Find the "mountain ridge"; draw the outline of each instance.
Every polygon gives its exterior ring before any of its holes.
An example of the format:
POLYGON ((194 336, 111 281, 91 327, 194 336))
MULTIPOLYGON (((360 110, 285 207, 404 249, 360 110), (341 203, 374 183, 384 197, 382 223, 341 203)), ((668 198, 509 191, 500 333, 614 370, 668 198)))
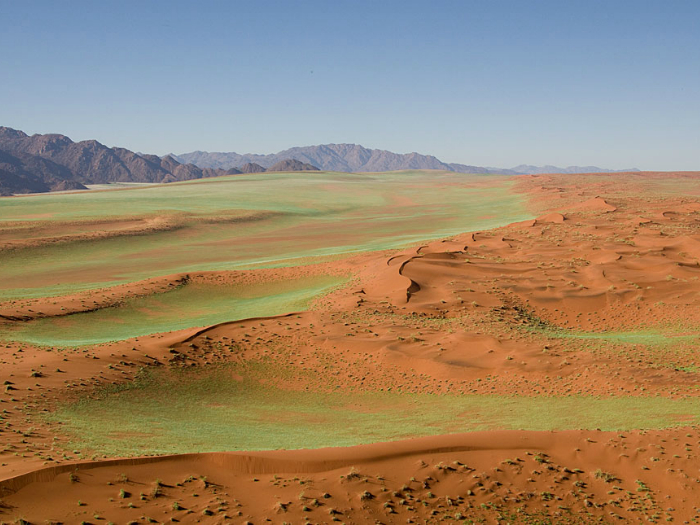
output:
POLYGON ((566 167, 521 165, 511 168, 486 167, 444 162, 432 155, 425 155, 414 152, 402 154, 384 150, 367 148, 357 144, 330 144, 295 147, 271 154, 239 154, 235 152, 210 152, 198 150, 189 153, 169 154, 179 161, 195 164, 201 168, 210 168, 227 169, 247 163, 253 163, 268 168, 283 159, 293 159, 316 166, 324 171, 358 172, 375 172, 411 169, 436 169, 464 173, 516 175, 550 173, 573 173, 619 172, 640 171, 636 168, 614 170, 592 166, 570 166, 566 167))
MULTIPOLYGON (((162 156, 136 153, 124 148, 106 146, 95 140, 88 140, 77 142, 62 134, 35 134, 30 136, 19 130, 0 126, 0 195, 5 196, 14 194, 86 189, 86 184, 99 184, 121 182, 165 183, 218 176, 242 172, 234 169, 225 170, 199 167, 190 163, 183 163, 170 155, 162 156)), ((280 161, 279 167, 285 171, 318 170, 315 166, 287 158, 280 161)), ((255 167, 243 167, 258 172, 255 167)))
POLYGON ((511 175, 553 173, 586 173, 628 171, 640 171, 635 168, 624 170, 611 170, 594 166, 572 166, 566 167, 520 165, 510 169, 473 166, 456 163, 446 163, 434 156, 415 153, 400 154, 386 150, 372 149, 356 144, 329 144, 291 148, 269 155, 195 151, 187 154, 160 156, 134 152, 124 148, 106 146, 96 140, 74 141, 62 134, 35 134, 30 136, 19 130, 0 126, 0 195, 84 189, 89 184, 129 182, 163 183, 243 173, 261 173, 265 171, 303 171, 376 172, 403 170, 442 170, 462 173, 511 175))

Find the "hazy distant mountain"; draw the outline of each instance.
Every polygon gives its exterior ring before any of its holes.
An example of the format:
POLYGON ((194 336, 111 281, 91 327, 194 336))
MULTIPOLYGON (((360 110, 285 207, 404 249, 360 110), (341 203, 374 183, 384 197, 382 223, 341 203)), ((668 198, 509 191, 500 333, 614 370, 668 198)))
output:
POLYGON ((570 166, 565 168, 549 165, 541 166, 541 167, 530 165, 520 165, 510 169, 514 172, 520 174, 543 174, 566 173, 572 174, 581 173, 601 173, 624 172, 629 172, 640 171, 636 168, 632 168, 620 170, 614 170, 596 167, 597 166, 570 166))
MULTIPOLYGON (((316 166, 324 171, 358 172, 376 172, 411 169, 434 169, 465 173, 496 174, 574 173, 610 172, 615 171, 596 167, 577 167, 559 168, 552 166, 541 167, 522 165, 511 169, 474 166, 455 163, 446 163, 433 156, 415 153, 399 154, 384 150, 371 149, 355 144, 327 144, 323 145, 291 148, 275 154, 240 154, 233 152, 211 152, 197 151, 173 156, 181 162, 194 164, 202 168, 212 168, 227 169, 247 163, 255 163, 266 168, 270 167, 284 159, 293 159, 316 166)), ((633 169, 623 171, 639 171, 633 169)))
POLYGON ((296 147, 273 154, 265 155, 216 152, 212 153, 199 151, 174 156, 182 162, 188 162, 203 167, 226 169, 248 163, 256 163, 268 169, 284 159, 292 159, 315 166, 325 171, 356 172, 376 172, 409 169, 434 169, 456 171, 433 156, 421 155, 417 153, 399 154, 383 150, 370 149, 354 144, 328 144, 318 146, 296 147))
MULTIPOLYGON (((224 170, 200 167, 190 163, 181 163, 172 156, 159 157, 155 155, 138 154, 123 148, 110 148, 94 140, 74 142, 65 135, 51 134, 29 136, 22 131, 0 126, 0 195, 5 195, 75 189, 84 189, 86 184, 121 182, 135 182, 164 183, 224 175, 228 172, 224 170)), ((317 170, 316 167, 286 157, 279 171, 317 170)), ((250 172, 258 172, 254 165, 245 169, 250 172)), ((229 173, 240 173, 244 170, 229 170, 229 173)))
POLYGON ((516 175, 524 174, 511 169, 488 167, 484 167, 460 164, 456 163, 449 163, 448 165, 451 170, 459 173, 478 174, 493 174, 516 175))

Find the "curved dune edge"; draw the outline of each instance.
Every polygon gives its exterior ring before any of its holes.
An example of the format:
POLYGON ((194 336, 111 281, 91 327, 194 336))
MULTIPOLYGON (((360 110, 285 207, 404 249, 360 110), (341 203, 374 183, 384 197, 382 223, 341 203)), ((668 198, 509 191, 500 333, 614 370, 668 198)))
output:
POLYGON ((528 447, 541 449, 548 448, 557 438, 557 434, 570 434, 577 431, 561 432, 491 431, 425 437, 399 441, 378 443, 348 447, 333 447, 318 449, 286 450, 250 452, 217 452, 138 457, 68 463, 40 469, 0 481, 0 495, 15 492, 32 483, 53 481, 58 474, 117 466, 130 466, 190 460, 225 468, 231 472, 243 474, 314 473, 334 470, 339 468, 412 457, 417 455, 472 451, 504 450, 528 447))
POLYGON ((211 284, 244 285, 266 283, 284 280, 292 280, 311 276, 334 275, 347 275, 350 271, 342 265, 324 262, 304 266, 245 270, 219 270, 175 273, 112 286, 107 286, 69 294, 17 300, 0 300, 0 318, 8 322, 24 322, 51 317, 58 318, 83 313, 87 313, 120 306, 126 301, 170 292, 182 286, 201 284, 211 284))
POLYGON ((81 515, 99 515, 114 522, 139 523, 146 516, 160 516, 159 521, 197 522, 200 514, 225 522, 299 522, 328 523, 333 515, 354 523, 438 522, 443 517, 460 520, 468 517, 492 519, 511 514, 514 523, 531 523, 532 517, 547 518, 544 522, 589 523, 613 518, 633 522, 653 516, 682 520, 694 516, 698 461, 694 446, 699 436, 696 428, 624 433, 576 430, 547 432, 495 431, 437 436, 343 448, 249 452, 226 452, 128 458, 67 464, 38 470, 0 481, 0 518, 21 516, 28 521, 73 522, 81 515))

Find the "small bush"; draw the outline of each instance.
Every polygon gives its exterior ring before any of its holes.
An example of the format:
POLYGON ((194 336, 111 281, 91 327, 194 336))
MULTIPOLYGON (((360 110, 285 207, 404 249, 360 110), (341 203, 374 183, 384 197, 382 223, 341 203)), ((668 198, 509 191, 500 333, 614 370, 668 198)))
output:
POLYGON ((597 469, 594 473, 594 477, 597 479, 602 479, 604 482, 609 483, 613 482, 617 479, 615 475, 611 473, 602 471, 601 469, 597 469))

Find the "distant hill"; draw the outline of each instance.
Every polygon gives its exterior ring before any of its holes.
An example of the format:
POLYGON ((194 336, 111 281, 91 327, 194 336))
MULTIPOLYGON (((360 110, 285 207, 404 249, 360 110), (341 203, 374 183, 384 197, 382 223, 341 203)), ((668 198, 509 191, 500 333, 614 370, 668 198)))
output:
POLYGON ((249 162, 237 168, 240 173, 257 173, 266 172, 265 168, 260 165, 256 163, 249 162))
MULTIPOLYGON (((327 144, 323 145, 291 148, 275 154, 240 154, 233 152, 213 152, 197 151, 172 156, 181 162, 194 164, 202 168, 210 168, 227 169, 247 163, 255 163, 267 169, 286 159, 293 159, 310 164, 326 171, 357 172, 376 172, 413 169, 436 169, 464 173, 497 174, 577 173, 608 172, 616 171, 597 167, 577 167, 559 168, 552 166, 542 167, 523 165, 512 168, 499 168, 475 166, 455 163, 446 163, 433 156, 414 153, 400 154, 384 150, 371 149, 355 144, 327 144)), ((623 171, 639 171, 633 168, 623 171)))
POLYGON ((313 165, 308 163, 304 163, 298 160, 294 159, 287 159, 279 162, 270 167, 267 171, 274 172, 306 171, 321 171, 317 167, 313 165))
MULTIPOLYGON (((182 162, 170 155, 159 157, 155 155, 139 154, 123 148, 110 148, 94 140, 75 142, 61 134, 37 134, 30 136, 21 131, 0 126, 0 195, 5 195, 77 189, 85 189, 85 184, 99 184, 121 182, 163 183, 203 178, 235 173, 265 171, 261 167, 250 166, 240 170, 226 170, 197 166, 191 163, 182 162)), ((279 171, 317 170, 318 168, 286 157, 281 162, 279 171)))

